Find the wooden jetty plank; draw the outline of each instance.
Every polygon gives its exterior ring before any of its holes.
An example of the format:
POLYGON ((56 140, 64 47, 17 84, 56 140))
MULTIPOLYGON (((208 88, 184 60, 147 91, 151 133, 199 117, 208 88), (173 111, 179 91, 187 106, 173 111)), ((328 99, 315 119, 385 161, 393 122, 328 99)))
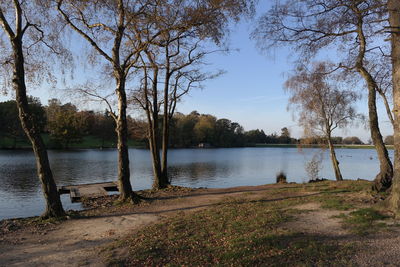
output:
POLYGON ((80 195, 85 197, 96 196, 104 196, 108 195, 107 191, 102 187, 96 186, 86 186, 82 187, 78 187, 77 190, 78 190, 80 195))
POLYGON ((81 198, 81 196, 78 189, 76 188, 71 188, 70 193, 70 198, 72 202, 78 202, 81 198))
POLYGON ((101 182, 99 183, 90 183, 86 184, 72 185, 62 186, 58 186, 58 190, 64 190, 69 192, 65 192, 68 193, 70 192, 68 191, 72 189, 70 188, 73 188, 85 186, 90 186, 94 185, 106 188, 109 188, 118 187, 118 183, 116 182, 101 182))
POLYGON ((59 185, 58 190, 60 194, 65 194, 69 193, 72 202, 76 202, 80 201, 82 197, 89 198, 99 197, 108 195, 108 191, 118 191, 118 187, 117 182, 101 182, 103 183, 98 183, 86 184, 76 185, 60 186, 59 185))

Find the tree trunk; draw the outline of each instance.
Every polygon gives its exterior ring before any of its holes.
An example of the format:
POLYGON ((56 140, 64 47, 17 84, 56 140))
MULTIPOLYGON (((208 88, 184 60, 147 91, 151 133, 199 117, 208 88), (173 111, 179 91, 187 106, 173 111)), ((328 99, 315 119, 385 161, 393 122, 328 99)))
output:
MULTIPOLYGON (((170 183, 168 176, 168 152, 169 130, 169 107, 168 102, 169 104, 168 93, 170 77, 168 73, 167 76, 165 80, 164 95, 164 106, 163 123, 162 144, 162 166, 161 171, 162 171, 161 175, 162 183, 164 187, 167 187, 170 183)), ((169 71, 169 68, 166 69, 169 71)))
POLYGON ((380 172, 376 176, 374 182, 373 189, 377 191, 386 191, 391 187, 392 183, 393 171, 393 167, 389 157, 387 149, 385 145, 379 128, 379 124, 376 103, 376 90, 377 86, 373 78, 369 72, 363 67, 359 65, 358 70, 359 72, 365 80, 367 84, 368 92, 368 102, 369 122, 371 137, 377 153, 380 164, 380 172))
POLYGON ((162 173, 162 177, 163 183, 165 187, 171 184, 170 183, 168 176, 168 151, 169 131, 169 125, 168 114, 164 114, 166 113, 164 112, 163 126, 162 147, 162 167, 161 169, 162 173))
POLYGON ((393 167, 391 162, 380 131, 379 126, 376 104, 376 90, 378 87, 375 80, 365 67, 364 64, 365 56, 367 47, 366 40, 363 30, 363 18, 361 15, 358 19, 358 25, 359 53, 357 59, 356 66, 357 70, 364 79, 367 85, 368 93, 369 127, 370 125, 371 138, 376 149, 380 165, 380 171, 376 177, 375 177, 373 189, 380 191, 385 191, 391 187, 393 172, 393 167))
POLYGON ((385 93, 381 90, 379 88, 378 92, 380 95, 383 101, 386 111, 388 117, 390 122, 391 122, 393 128, 394 126, 394 120, 393 115, 391 110, 390 105, 385 93))
POLYGON ((332 143, 331 137, 329 134, 328 139, 328 144, 330 152, 330 155, 332 163, 333 168, 335 173, 335 177, 337 181, 342 181, 343 179, 339 166, 339 163, 337 159, 333 144, 332 143))
POLYGON ((139 199, 138 195, 133 192, 130 180, 129 152, 128 149, 128 138, 127 121, 126 114, 127 102, 125 88, 125 79, 121 77, 117 79, 117 88, 116 92, 118 97, 118 107, 119 113, 116 122, 117 143, 118 153, 118 179, 120 195, 120 201, 128 201, 134 203, 138 203, 139 199))
POLYGON ((16 94, 16 101, 22 128, 32 144, 32 146, 35 156, 38 176, 41 182, 43 192, 46 202, 46 209, 42 217, 60 217, 65 215, 57 188, 50 166, 46 149, 43 141, 41 137, 39 128, 35 124, 34 118, 30 111, 26 94, 25 74, 22 41, 20 37, 16 37, 12 41, 14 61, 13 86, 16 94))
POLYGON ((380 171, 376 177, 374 181, 374 189, 378 191, 385 191, 390 188, 392 183, 393 171, 393 167, 391 162, 379 128, 378 117, 376 105, 376 92, 375 87, 369 80, 368 85, 368 98, 369 120, 371 137, 377 153, 380 164, 380 171))
POLYGON ((152 157, 153 172, 154 176, 153 189, 161 189, 166 187, 162 184, 162 180, 161 178, 162 176, 160 158, 159 151, 160 151, 158 147, 160 147, 153 141, 155 140, 149 140, 151 153, 152 157))
POLYGON ((152 157, 152 161, 154 177, 153 189, 160 189, 164 188, 164 186, 162 182, 161 162, 160 161, 160 148, 158 134, 158 111, 154 109, 152 116, 152 120, 149 121, 149 133, 150 131, 149 139, 150 149, 152 157))
MULTIPOLYGON (((154 176, 153 189, 162 189, 167 187, 167 184, 165 184, 161 168, 160 151, 159 116, 158 90, 158 68, 153 61, 153 65, 152 92, 152 109, 147 101, 145 106, 149 127, 148 129, 149 133, 149 137, 148 137, 152 159, 153 170, 154 176)), ((144 90, 146 102, 149 98, 147 88, 147 82, 144 90)))
POLYGON ((392 59, 393 73, 393 81, 394 115, 394 129, 394 168, 393 183, 391 193, 389 200, 390 206, 398 217, 400 214, 400 1, 396 0, 388 0, 389 19, 391 30, 392 59))

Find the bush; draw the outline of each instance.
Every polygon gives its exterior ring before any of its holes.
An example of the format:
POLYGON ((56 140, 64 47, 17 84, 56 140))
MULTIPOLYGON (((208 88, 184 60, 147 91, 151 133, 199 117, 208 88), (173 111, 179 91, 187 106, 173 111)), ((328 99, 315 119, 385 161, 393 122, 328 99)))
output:
POLYGON ((276 183, 281 184, 287 183, 287 178, 284 172, 282 171, 280 172, 276 175, 276 183))
POLYGON ((315 181, 319 180, 319 173, 322 168, 322 153, 317 153, 313 155, 312 159, 308 162, 306 164, 305 169, 307 173, 310 180, 311 181, 315 181))

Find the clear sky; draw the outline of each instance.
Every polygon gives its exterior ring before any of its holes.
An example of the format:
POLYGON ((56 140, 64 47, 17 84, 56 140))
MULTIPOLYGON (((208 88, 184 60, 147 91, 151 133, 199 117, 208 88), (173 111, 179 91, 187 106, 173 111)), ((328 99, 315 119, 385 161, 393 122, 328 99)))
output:
MULTIPOLYGON (((288 95, 283 92, 283 85, 287 72, 291 71, 294 57, 288 57, 291 53, 290 48, 283 48, 272 51, 267 55, 263 54, 256 48, 255 41, 250 39, 250 33, 254 25, 254 21, 243 21, 233 27, 230 36, 230 49, 240 49, 227 54, 214 54, 208 57, 207 62, 211 64, 208 68, 216 70, 221 68, 227 72, 218 78, 204 82, 204 89, 192 91, 177 107, 177 112, 188 113, 195 110, 201 113, 211 114, 220 118, 226 118, 239 123, 247 130, 256 129, 263 129, 266 134, 279 133, 281 128, 288 127, 293 137, 301 137, 302 131, 293 119, 292 112, 287 110, 288 95)), ((44 85, 41 90, 37 89, 29 92, 31 94, 40 98, 43 104, 47 104, 47 99, 56 97, 61 98, 62 103, 71 101, 61 92, 44 85)), ((336 131, 335 136, 359 136, 363 141, 367 141, 370 137, 369 133, 363 124, 358 127, 352 127, 342 131, 336 131)), ((384 136, 392 133, 391 127, 381 103, 379 104, 381 129, 384 136)), ((364 97, 357 105, 359 111, 367 116, 366 98, 364 97)), ((264 1, 258 8, 259 15, 268 8, 264 1)), ((89 106, 79 103, 78 108, 83 109, 94 108, 89 106)), ((0 96, 0 102, 10 98, 10 96, 0 96)), ((77 73, 85 73, 84 68, 78 68, 77 73)), ((85 75, 81 75, 80 79, 84 79, 85 75)), ((77 45, 82 41, 76 40, 77 45)))
MULTIPOLYGON (((289 71, 293 69, 292 62, 295 56, 289 47, 277 49, 266 54, 257 49, 255 42, 249 38, 254 22, 243 21, 235 27, 231 34, 230 39, 231 48, 238 48, 240 52, 233 52, 227 55, 223 54, 214 55, 208 59, 216 69, 221 68, 225 70, 226 74, 214 80, 206 82, 204 90, 193 91, 177 109, 185 114, 197 109, 198 113, 207 113, 239 122, 246 130, 255 129, 263 129, 267 135, 275 132, 279 134, 281 128, 288 127, 293 137, 301 137, 303 131, 297 126, 297 122, 293 118, 293 111, 287 110, 288 96, 283 89, 283 84, 289 71)), ((337 130, 336 136, 358 136, 364 141, 370 140, 370 135, 364 124, 357 125, 344 130, 337 130)), ((379 99, 380 123, 383 136, 392 134, 392 130, 383 106, 379 99)), ((364 95, 362 100, 356 105, 359 111, 367 116, 367 99, 364 95)))

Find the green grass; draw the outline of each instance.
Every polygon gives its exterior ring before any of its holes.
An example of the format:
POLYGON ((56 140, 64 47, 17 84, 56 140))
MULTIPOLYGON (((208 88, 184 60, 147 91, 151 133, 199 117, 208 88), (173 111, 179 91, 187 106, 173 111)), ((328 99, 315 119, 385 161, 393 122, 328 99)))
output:
POLYGON ((382 221, 389 218, 388 216, 384 215, 377 210, 372 208, 362 208, 352 212, 348 215, 342 215, 341 217, 343 220, 345 226, 353 232, 359 235, 365 235, 375 233, 379 230, 387 228, 387 224, 382 221))
POLYGON ((289 228, 293 224, 300 213, 308 213, 310 210, 300 210, 292 208, 300 204, 321 203, 321 208, 348 211, 355 210, 340 216, 345 228, 349 229, 349 234, 367 234, 382 229, 383 225, 380 221, 387 218, 377 210, 370 208, 359 208, 372 198, 370 190, 372 182, 360 181, 345 181, 341 182, 326 181, 318 183, 289 185, 285 187, 273 186, 255 198, 251 194, 245 193, 237 197, 229 197, 218 202, 213 207, 191 213, 181 213, 173 217, 167 218, 160 223, 142 229, 106 248, 105 253, 109 264, 115 266, 349 266, 349 260, 358 248, 357 241, 345 240, 339 237, 309 233, 289 228))
MULTIPOLYGON (((341 246, 337 240, 329 239, 320 236, 293 232, 289 229, 281 228, 283 224, 292 220, 299 211, 290 208, 306 200, 302 199, 288 199, 280 201, 271 202, 259 200, 233 199, 229 198, 212 208, 189 214, 184 214, 164 220, 163 222, 143 229, 117 244, 116 248, 129 248, 128 257, 122 261, 124 265, 135 266, 231 266, 314 266, 335 265, 340 266, 346 263, 352 250, 352 246, 341 246)), ((111 256, 108 260, 110 264, 116 263, 121 264, 121 258, 111 256)))
POLYGON ((347 210, 353 209, 354 207, 352 204, 348 203, 342 199, 334 198, 325 198, 327 199, 322 199, 321 208, 327 209, 342 210, 346 211, 347 210))

